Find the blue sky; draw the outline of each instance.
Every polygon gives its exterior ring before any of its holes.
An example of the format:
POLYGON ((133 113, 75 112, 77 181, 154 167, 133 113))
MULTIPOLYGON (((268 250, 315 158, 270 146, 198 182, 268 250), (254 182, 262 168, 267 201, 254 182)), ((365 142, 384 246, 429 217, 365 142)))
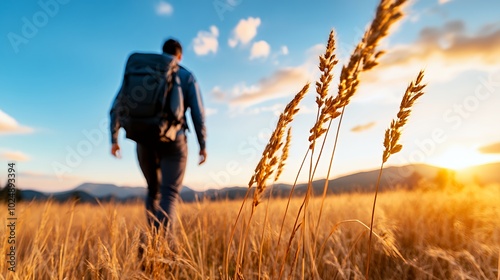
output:
MULTIPOLYGON (((136 162, 134 143, 120 136, 124 157, 119 161, 110 155, 109 133, 107 129, 108 112, 121 80, 127 55, 135 51, 158 52, 164 40, 172 35, 184 45, 183 65, 194 72, 200 85, 207 110, 208 160, 204 166, 197 166, 198 148, 194 133, 188 134, 190 154, 184 184, 198 190, 246 184, 274 127, 278 114, 295 93, 307 82, 317 78, 317 59, 332 27, 336 30, 338 65, 335 76, 373 17, 378 1, 266 1, 262 0, 166 1, 96 1, 62 0, 19 1, 5 0, 0 3, 0 161, 5 168, 0 173, 0 183, 6 180, 7 162, 17 162, 18 187, 49 191, 66 190, 84 182, 109 183, 125 186, 146 185, 136 162)), ((333 170, 333 176, 374 168, 380 164, 383 134, 397 110, 406 85, 422 69, 426 70, 427 91, 415 108, 401 140, 404 147, 402 152, 391 158, 389 164, 396 165, 419 162, 457 168, 500 160, 500 137, 498 109, 500 105, 500 39, 499 1, 420 0, 406 7, 406 17, 381 44, 387 52, 376 70, 363 75, 359 91, 346 111, 333 170)), ((292 151, 281 181, 292 182, 307 146, 308 131, 315 118, 314 91, 307 96, 293 125, 292 151)), ((320 164, 317 178, 325 177, 327 162, 320 164)))

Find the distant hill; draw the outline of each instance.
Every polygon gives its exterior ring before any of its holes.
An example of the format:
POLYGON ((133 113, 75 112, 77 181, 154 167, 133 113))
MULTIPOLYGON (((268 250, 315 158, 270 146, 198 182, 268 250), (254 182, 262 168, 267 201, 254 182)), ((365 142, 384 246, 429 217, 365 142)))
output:
MULTIPOLYGON (((97 197, 84 191, 74 190, 67 191, 63 192, 51 193, 45 193, 29 190, 21 190, 21 198, 28 201, 35 200, 46 200, 50 198, 58 202, 64 202, 73 200, 77 200, 81 202, 97 203, 97 197)), ((107 197, 101 197, 100 200, 107 200, 107 197)))
MULTIPOLYGON (((390 167, 384 168, 381 179, 379 188, 381 191, 399 188, 403 188, 407 189, 412 188, 418 184, 420 180, 433 180, 441 168, 422 164, 416 164, 406 166, 390 167)), ((329 180, 327 194, 337 194, 349 192, 369 192, 374 191, 379 173, 379 170, 370 170, 372 171, 361 172, 329 180)), ((321 180, 313 181, 313 190, 315 194, 319 194, 323 192, 325 180, 321 180)), ((299 191, 305 192, 307 188, 307 183, 296 186, 299 191)))
POLYGON ((114 197, 118 199, 124 199, 132 197, 144 197, 147 192, 146 188, 142 187, 119 187, 115 185, 111 184, 101 184, 89 183, 85 183, 80 185, 73 190, 76 191, 82 191, 92 195, 96 197, 104 197, 109 196, 114 197))
MULTIPOLYGON (((76 199, 82 202, 96 203, 98 201, 111 201, 123 202, 144 199, 148 190, 143 187, 121 187, 111 184, 84 183, 69 191, 54 193, 45 193, 29 190, 21 190, 21 197, 25 200, 45 200, 51 197, 57 201, 66 201, 76 199)), ((380 184, 380 191, 396 189, 411 189, 421 182, 433 182, 442 168, 421 164, 401 166, 391 166, 384 169, 380 184)), ((356 192, 370 192, 374 191, 379 172, 379 170, 371 170, 343 176, 329 180, 327 194, 336 194, 356 192)), ((457 180, 463 183, 490 184, 496 183, 500 184, 500 163, 494 163, 474 167, 454 173, 457 180)), ((184 202, 191 202, 206 199, 210 200, 231 199, 239 199, 244 197, 247 191, 247 187, 232 187, 220 189, 212 189, 200 192, 191 189, 185 186, 181 191, 180 196, 184 202)), ((276 197, 288 197, 292 186, 287 184, 275 184, 273 188, 272 195, 276 197)), ((326 179, 319 179, 312 182, 313 193, 318 196, 322 193, 326 179)), ((294 191, 294 196, 303 196, 307 189, 307 183, 302 183, 297 185, 294 191)))
POLYGON ((457 172, 457 179, 462 182, 467 183, 475 183, 481 185, 496 184, 500 184, 500 163, 493 163, 471 167, 457 172))
MULTIPOLYGON (((410 189, 417 185, 422 180, 433 180, 441 168, 420 164, 397 167, 388 167, 384 169, 380 184, 380 191, 398 188, 410 189)), ((379 170, 370 170, 372 171, 361 172, 329 180, 328 185, 327 194, 336 194, 358 192, 367 192, 374 191, 379 172, 379 170)), ((247 187, 233 187, 219 190, 209 190, 203 193, 204 197, 213 200, 219 198, 242 198, 246 193, 247 187)), ((292 185, 282 184, 277 184, 273 186, 273 196, 284 197, 289 196, 292 185)), ((312 187, 314 195, 319 195, 323 193, 325 183, 326 179, 320 179, 312 182, 312 187)), ((296 184, 294 192, 294 196, 303 196, 307 190, 307 183, 296 184)))

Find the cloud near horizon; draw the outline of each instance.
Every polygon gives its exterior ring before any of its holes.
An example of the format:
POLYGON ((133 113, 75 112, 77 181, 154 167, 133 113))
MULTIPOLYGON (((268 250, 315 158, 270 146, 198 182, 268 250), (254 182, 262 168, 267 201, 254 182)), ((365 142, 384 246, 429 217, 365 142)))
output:
POLYGON ((198 56, 202 56, 206 55, 210 53, 217 53, 219 43, 218 42, 219 30, 215 25, 210 26, 210 31, 205 31, 203 30, 198 32, 197 37, 193 39, 193 47, 194 51, 198 56))
POLYGON ((362 132, 370 129, 375 126, 376 122, 372 122, 364 124, 360 125, 357 125, 350 129, 352 130, 349 131, 356 133, 362 132))
POLYGON ((18 151, 6 151, 0 153, 0 159, 2 159, 10 161, 16 161, 25 162, 31 160, 31 157, 22 152, 18 151))
POLYGON ((32 128, 20 125, 15 119, 6 113, 4 111, 0 110, 0 134, 22 134, 34 132, 32 128))
POLYGON ((19 179, 20 177, 19 183, 16 187, 20 189, 29 190, 34 190, 44 192, 57 192, 69 190, 74 188, 85 181, 82 177, 74 175, 65 174, 64 180, 62 180, 54 174, 50 173, 45 173, 30 171, 23 171, 18 174, 19 179))
POLYGON ((500 142, 496 142, 498 143, 495 143, 483 146, 478 149, 479 151, 480 152, 484 154, 500 154, 500 142))
POLYGON ((234 28, 232 37, 228 41, 229 46, 232 48, 236 47, 240 43, 244 45, 248 44, 257 34, 257 29, 261 23, 261 19, 259 18, 250 17, 247 19, 241 19, 235 28, 234 28))

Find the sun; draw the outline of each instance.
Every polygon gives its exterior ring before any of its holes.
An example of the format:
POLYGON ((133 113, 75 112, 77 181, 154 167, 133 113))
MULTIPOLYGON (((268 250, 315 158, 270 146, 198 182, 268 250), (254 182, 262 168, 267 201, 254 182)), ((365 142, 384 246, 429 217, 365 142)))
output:
POLYGON ((500 161, 500 157, 497 155, 491 155, 483 154, 478 151, 474 148, 470 148, 462 146, 453 146, 444 151, 444 152, 433 157, 428 160, 428 163, 433 165, 455 170, 459 170, 474 166, 479 165, 500 161))

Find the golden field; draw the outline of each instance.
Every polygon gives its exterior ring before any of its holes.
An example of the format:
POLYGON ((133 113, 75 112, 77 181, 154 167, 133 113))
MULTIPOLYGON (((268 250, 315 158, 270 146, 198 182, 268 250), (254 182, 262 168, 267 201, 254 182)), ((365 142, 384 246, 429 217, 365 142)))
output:
MULTIPOLYGON (((402 9, 407 0, 381 0, 373 20, 340 72, 336 93, 332 92, 334 78, 333 70, 338 62, 335 53, 335 31, 330 32, 324 54, 319 56, 319 78, 314 84, 317 108, 316 118, 308 136, 309 144, 297 176, 303 172, 308 175, 307 189, 302 197, 286 199, 268 199, 265 195, 279 179, 288 156, 294 117, 300 108, 300 103, 309 90, 309 82, 297 93, 284 109, 248 185, 251 190, 243 201, 203 202, 179 205, 173 234, 153 233, 145 226, 146 216, 144 203, 126 204, 107 203, 96 205, 74 203, 23 202, 16 205, 16 272, 9 272, 10 230, 8 226, 0 228, 4 251, 0 257, 1 279, 279 279, 500 279, 500 187, 467 185, 458 188, 453 184, 433 186, 422 183, 411 191, 397 190, 389 192, 378 192, 385 164, 392 155, 401 151, 403 147, 399 140, 415 103, 426 87, 423 70, 406 88, 397 114, 382 138, 384 149, 375 192, 327 196, 328 183, 345 110, 358 89, 362 73, 376 68, 385 51, 379 48, 379 42, 390 33, 391 27, 403 17, 402 9), (312 184, 316 177, 326 178, 322 196, 313 196, 312 184), (327 174, 315 174, 318 163, 330 159, 327 174), (329 138, 334 138, 332 152, 323 149, 329 138)), ((2 211, 1 218, 8 224, 8 211, 2 211)))
MULTIPOLYGON (((174 241, 160 238, 158 244, 149 244, 146 254, 151 262, 142 270, 137 253, 141 234, 145 229, 145 211, 142 203, 93 205, 68 203, 60 204, 45 202, 21 203, 17 205, 17 257, 16 272, 10 272, 6 261, 7 233, 6 227, 1 228, 0 234, 4 249, 0 258, 1 279, 218 279, 233 278, 235 258, 240 226, 236 230, 235 238, 229 249, 229 275, 225 274, 224 260, 231 232, 241 201, 221 201, 180 204, 175 231, 176 253, 170 250, 168 244, 174 241)), ((500 203, 500 187, 466 187, 460 191, 396 191, 379 194, 373 231, 379 236, 374 238, 370 275, 370 279, 498 279, 500 240, 500 203)), ((283 279, 364 279, 369 230, 362 223, 369 225, 373 194, 350 194, 326 197, 317 237, 312 235, 315 230, 313 225, 306 229, 308 240, 304 246, 306 251, 314 249, 314 259, 305 259, 302 267, 302 254, 298 254, 298 265, 291 271, 293 257, 297 248, 294 244, 283 266, 283 279)), ((241 276, 245 279, 260 279, 268 279, 277 279, 293 224, 301 199, 292 199, 283 234, 286 241, 276 247, 286 200, 271 200, 268 211, 269 217, 263 225, 267 199, 256 208, 247 239, 248 247, 244 252, 241 276), (262 247, 261 267, 259 268, 259 253, 262 247)), ((310 215, 314 215, 320 200, 314 197, 310 204, 310 215)), ((250 207, 245 206, 242 217, 248 217, 250 207)), ((6 211, 2 211, 2 220, 7 221, 6 211)))

